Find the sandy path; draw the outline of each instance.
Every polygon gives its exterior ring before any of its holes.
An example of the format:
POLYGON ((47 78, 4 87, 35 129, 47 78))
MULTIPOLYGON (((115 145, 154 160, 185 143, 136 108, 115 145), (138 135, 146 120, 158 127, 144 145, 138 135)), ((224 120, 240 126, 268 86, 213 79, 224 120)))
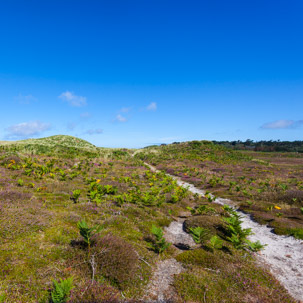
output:
POLYGON ((181 273, 184 269, 181 263, 180 263, 173 258, 169 259, 163 260, 157 262, 156 268, 153 274, 153 276, 147 287, 146 295, 143 302, 155 303, 159 303, 174 302, 176 294, 172 284, 174 280, 174 275, 181 273))
MULTIPOLYGON (((181 273, 184 269, 181 263, 172 258, 164 260, 159 260, 156 265, 156 267, 151 280, 147 287, 147 302, 155 302, 159 303, 174 302, 176 301, 176 294, 174 289, 172 285, 174 280, 174 275, 181 273)), ((195 243, 190 235, 183 231, 183 223, 185 219, 180 219, 177 221, 173 221, 169 226, 164 229, 164 236, 167 242, 171 243, 177 247, 179 246, 184 247, 191 247, 195 246, 195 243)), ((179 253, 183 252, 179 249, 179 253)))

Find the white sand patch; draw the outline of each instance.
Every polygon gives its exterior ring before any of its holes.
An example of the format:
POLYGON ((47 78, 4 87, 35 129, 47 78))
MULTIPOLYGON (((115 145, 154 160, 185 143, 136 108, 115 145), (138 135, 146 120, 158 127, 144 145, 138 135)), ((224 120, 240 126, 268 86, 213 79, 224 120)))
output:
POLYGON ((170 302, 168 301, 174 302, 175 291, 172 286, 174 279, 174 275, 181 273, 184 269, 181 264, 181 263, 172 258, 158 262, 152 278, 150 282, 147 287, 147 298, 145 297, 146 302, 170 302))

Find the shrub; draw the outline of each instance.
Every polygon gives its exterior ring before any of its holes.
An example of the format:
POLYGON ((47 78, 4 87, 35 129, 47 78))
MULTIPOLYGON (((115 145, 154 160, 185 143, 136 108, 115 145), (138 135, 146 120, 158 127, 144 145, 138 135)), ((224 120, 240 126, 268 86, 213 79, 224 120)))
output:
POLYGON ((121 289, 123 289, 130 285, 132 280, 135 276, 137 270, 138 264, 138 255, 131 244, 130 244, 123 239, 111 234, 109 234, 101 238, 96 239, 96 245, 92 248, 95 256, 97 267, 100 271, 104 277, 108 278, 113 284, 118 286, 121 289))
POLYGON ((209 230, 211 235, 215 235, 217 234, 222 237, 224 236, 224 232, 223 223, 220 217, 218 216, 209 215, 205 215, 199 216, 201 215, 197 216, 194 216, 189 218, 184 221, 184 230, 189 233, 190 232, 190 228, 200 227, 205 228, 209 230))
POLYGON ((113 154, 114 157, 119 159, 123 157, 128 155, 128 152, 124 150, 115 150, 114 149, 113 154))
POLYGON ((2 160, 2 164, 7 164, 7 165, 11 163, 13 163, 20 164, 21 160, 19 157, 20 156, 14 155, 9 155, 2 160))
POLYGON ((103 284, 100 283, 96 281, 92 282, 93 281, 89 281, 86 283, 80 288, 75 292, 73 293, 71 302, 74 303, 94 303, 98 302, 99 303, 106 302, 110 303, 119 302, 118 299, 118 293, 113 287, 103 284), (85 290, 83 293, 83 289, 85 290))
POLYGON ((289 234, 293 236, 298 239, 302 239, 303 241, 303 228, 292 228, 289 230, 289 234))
POLYGON ((303 201, 303 192, 302 190, 298 190, 290 189, 292 190, 287 190, 284 192, 277 191, 268 193, 264 198, 269 201, 272 202, 285 203, 291 205, 297 204, 298 205, 302 205, 303 201))

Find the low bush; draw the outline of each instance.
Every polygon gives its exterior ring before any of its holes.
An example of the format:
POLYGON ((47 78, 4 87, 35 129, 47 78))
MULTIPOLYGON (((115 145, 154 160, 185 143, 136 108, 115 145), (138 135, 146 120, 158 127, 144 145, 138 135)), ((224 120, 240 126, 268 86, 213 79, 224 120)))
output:
POLYGON ((132 245, 127 242, 123 239, 117 236, 109 234, 101 238, 96 237, 96 243, 94 247, 92 247, 92 254, 94 254, 98 269, 103 276, 110 280, 112 284, 118 286, 119 289, 124 289, 131 285, 132 281, 135 277, 138 267, 138 255, 132 245))
POLYGON ((101 283, 96 281, 92 282, 93 281, 89 281, 79 287, 78 287, 76 291, 74 291, 71 297, 71 303, 114 303, 119 302, 118 297, 119 299, 119 295, 117 291, 112 287, 101 283))
POLYGON ((202 216, 195 216, 191 217, 184 221, 184 230, 189 233, 191 228, 200 227, 205 228, 209 230, 211 235, 216 235, 217 233, 221 236, 223 236, 223 223, 220 217, 218 216, 204 215, 200 215, 202 216))
POLYGON ((289 234, 295 237, 295 238, 303 240, 303 228, 291 228, 293 229, 289 229, 289 234))

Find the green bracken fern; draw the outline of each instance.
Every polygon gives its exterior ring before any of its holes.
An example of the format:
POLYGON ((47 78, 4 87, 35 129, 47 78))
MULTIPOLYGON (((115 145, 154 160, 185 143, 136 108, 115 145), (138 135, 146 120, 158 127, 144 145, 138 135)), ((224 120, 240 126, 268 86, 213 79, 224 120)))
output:
POLYGON ((151 231, 151 232, 155 237, 156 240, 155 240, 151 246, 151 247, 155 252, 160 253, 164 252, 170 245, 170 243, 167 243, 164 238, 163 236, 163 232, 161 228, 154 225, 153 224, 151 231))
POLYGON ((223 246, 223 242, 219 237, 215 235, 216 236, 211 237, 210 242, 211 245, 213 249, 221 249, 223 246))
POLYGON ((102 226, 98 225, 95 226, 90 228, 84 220, 77 222, 77 225, 79 229, 80 235, 83 237, 84 241, 88 246, 88 250, 90 253, 91 240, 92 236, 93 236, 101 231, 103 228, 102 226))
POLYGON ((194 241, 198 244, 202 244, 202 242, 203 242, 208 238, 209 234, 209 230, 205 228, 200 227, 196 227, 194 228, 190 228, 190 232, 192 236, 194 241))
POLYGON ((1 294, 0 297, 0 303, 5 302, 6 296, 5 294, 1 294))
POLYGON ((67 302, 70 298, 70 293, 73 288, 74 288, 73 283, 73 277, 69 277, 71 278, 64 279, 60 279, 60 282, 53 280, 53 289, 51 293, 51 298, 53 303, 63 303, 67 302))

